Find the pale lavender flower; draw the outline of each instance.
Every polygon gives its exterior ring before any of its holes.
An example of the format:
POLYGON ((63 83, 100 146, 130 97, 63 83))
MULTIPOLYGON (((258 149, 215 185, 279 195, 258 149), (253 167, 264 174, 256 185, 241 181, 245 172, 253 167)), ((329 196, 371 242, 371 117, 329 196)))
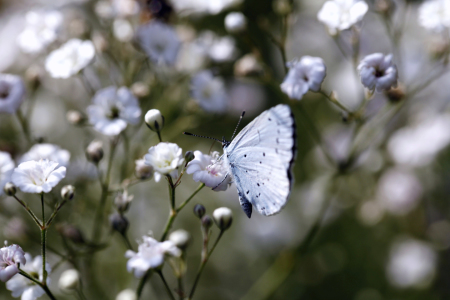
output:
POLYGON ((392 61, 393 57, 392 54, 386 55, 386 56, 381 53, 375 53, 365 57, 360 63, 358 67, 362 84, 371 91, 376 90, 377 92, 381 92, 397 86, 397 82, 398 74, 396 65, 392 61))
POLYGON ((143 242, 139 245, 137 253, 133 251, 129 250, 125 253, 125 257, 129 259, 127 263, 127 268, 128 272, 133 272, 136 277, 139 278, 143 277, 148 270, 151 269, 156 268, 162 265, 166 256, 172 256, 179 257, 181 254, 181 250, 177 248, 173 242, 169 241, 159 242, 153 238, 148 236, 143 236, 143 242))
POLYGON ((186 171, 187 174, 193 174, 193 180, 197 182, 202 182, 208 187, 215 188, 214 191, 225 191, 231 183, 232 179, 227 166, 222 159, 219 162, 219 153, 215 151, 210 155, 204 154, 199 151, 194 151, 195 158, 190 162, 188 163, 186 171), (225 175, 229 173, 228 177, 225 180, 225 175))
POLYGON ((11 177, 13 183, 24 192, 29 193, 48 193, 66 176, 66 167, 61 167, 57 168, 59 164, 57 162, 46 160, 34 161, 30 161, 22 163, 15 169, 11 177))
POLYGON ((1 151, 0 152, 0 196, 4 193, 3 188, 7 182, 9 182, 15 166, 14 162, 11 157, 9 153, 1 151))
POLYGON ((182 153, 182 149, 176 144, 172 143, 162 142, 152 147, 148 151, 144 158, 146 164, 152 166, 155 172, 155 180, 157 183, 161 179, 162 175, 169 175, 173 178, 178 178, 178 167, 184 163, 184 158, 182 153))
POLYGON ((129 124, 135 125, 139 123, 141 115, 141 110, 137 99, 126 87, 116 88, 115 86, 111 86, 97 91, 93 99, 94 104, 89 106, 87 109, 90 123, 93 124, 95 129, 100 133, 111 136, 120 134, 126 127, 129 124))
POLYGON ((38 161, 42 159, 47 159, 51 161, 57 162, 61 166, 66 166, 69 164, 70 156, 70 152, 64 149, 62 149, 58 146, 53 144, 45 143, 43 144, 37 144, 31 147, 29 151, 27 152, 21 157, 20 162, 24 162, 33 160, 38 161))
POLYGON ((0 113, 4 113, 13 114, 17 111, 23 101, 25 94, 25 86, 23 80, 19 76, 8 74, 0 74, 0 113))
POLYGON ((225 89, 225 83, 221 77, 214 77, 212 72, 209 70, 204 70, 194 75, 192 79, 192 95, 193 97, 205 111, 214 112, 223 112, 226 108, 227 104, 228 96, 225 89))
POLYGON ((7 246, 0 248, 0 280, 4 282, 10 280, 13 276, 19 272, 19 264, 23 267, 26 263, 25 253, 20 246, 13 244, 14 245, 7 246))
POLYGON ((304 95, 310 90, 316 92, 320 90, 323 81, 326 75, 326 67, 322 59, 318 57, 305 56, 298 60, 294 60, 287 63, 289 71, 281 85, 281 90, 292 99, 301 100, 304 95))
POLYGON ((367 12, 369 7, 365 1, 353 0, 334 0, 332 1, 327 1, 319 12, 318 15, 318 20, 325 24, 328 28, 330 34, 335 35, 340 31, 348 29, 352 26, 361 21, 367 12))

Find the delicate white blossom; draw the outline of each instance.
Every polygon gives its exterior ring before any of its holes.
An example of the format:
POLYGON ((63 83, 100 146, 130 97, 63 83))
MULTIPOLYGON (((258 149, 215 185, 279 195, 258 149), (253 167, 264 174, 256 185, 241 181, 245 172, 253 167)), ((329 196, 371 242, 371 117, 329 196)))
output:
POLYGON ((388 152, 396 163, 414 166, 424 166, 430 163, 438 153, 450 143, 450 116, 445 114, 430 117, 410 126, 399 129, 392 135, 388 142, 388 152))
POLYGON ((235 6, 243 2, 243 0, 216 0, 212 1, 210 0, 172 0, 172 5, 173 3, 175 9, 179 14, 184 15, 194 14, 198 15, 207 14, 211 14, 215 15, 230 7, 235 6))
MULTIPOLYGON (((22 300, 34 300, 40 297, 46 293, 41 287, 30 280, 21 275, 17 274, 6 283, 6 288, 12 292, 12 297, 18 298, 20 295, 22 300)), ((37 256, 33 259, 31 255, 25 252, 25 257, 27 264, 20 268, 32 276, 37 280, 41 282, 43 281, 43 267, 42 256, 37 256)), ((48 274, 50 274, 51 270, 50 264, 46 263, 45 268, 48 274)), ((47 277, 47 284, 51 283, 50 282, 50 276, 47 277)))
POLYGON ((156 20, 154 20, 140 26, 137 30, 137 39, 142 48, 153 62, 160 64, 172 65, 175 63, 179 49, 180 49, 181 43, 176 33, 172 27, 166 24, 156 20))
POLYGON ((183 164, 184 160, 182 150, 178 145, 173 143, 162 142, 152 147, 148 151, 144 158, 146 164, 152 166, 155 172, 155 181, 158 183, 162 175, 169 175, 173 178, 178 178, 178 167, 183 164))
POLYGON ((129 42, 133 39, 134 33, 134 32, 133 28, 131 24, 128 20, 120 18, 118 18, 114 20, 113 25, 113 32, 114 36, 118 41, 125 42, 129 42))
POLYGON ((215 151, 210 155, 204 154, 199 151, 194 151, 195 158, 190 163, 189 161, 186 171, 187 174, 193 174, 193 180, 197 182, 202 182, 208 187, 215 188, 214 191, 225 191, 232 182, 232 178, 227 166, 223 160, 219 160, 219 153, 215 151), (225 180, 225 176, 228 172, 228 176, 225 180))
POLYGON ((48 193, 66 176, 66 167, 61 167, 57 168, 59 164, 56 162, 46 159, 44 160, 23 162, 15 169, 11 177, 12 182, 24 192, 29 193, 42 193, 40 192, 48 193))
POLYGON ((304 94, 305 94, 310 90, 316 92, 320 90, 323 81, 326 75, 326 67, 322 59, 318 57, 305 56, 298 60, 294 60, 287 63, 289 71, 281 85, 281 90, 292 99, 301 100, 304 94))
POLYGON ((131 289, 126 289, 122 291, 116 296, 115 300, 138 300, 138 298, 135 291, 131 289))
POLYGON ((22 51, 28 53, 37 53, 42 51, 50 44, 57 39, 58 30, 61 26, 63 19, 63 15, 58 11, 49 11, 45 12, 31 11, 27 13, 25 18, 26 24, 25 28, 17 38, 17 42, 22 51))
POLYGON ((375 53, 365 57, 360 63, 358 67, 361 79, 362 84, 371 91, 376 90, 377 92, 381 92, 397 86, 397 82, 398 74, 396 65, 392 61, 393 56, 390 54, 385 56, 381 53, 375 53))
POLYGON ((4 113, 13 114, 16 112, 23 101, 25 94, 25 86, 23 80, 19 76, 8 74, 0 74, 0 113, 4 113))
POLYGON ((14 162, 11 157, 9 153, 1 151, 0 152, 0 196, 4 193, 3 188, 7 182, 9 182, 15 166, 14 162))
POLYGON ((235 45, 236 43, 234 38, 230 36, 225 36, 221 37, 217 36, 214 32, 210 31, 203 31, 195 41, 203 50, 211 60, 219 63, 228 62, 234 60, 236 56, 237 51, 235 45))
POLYGON ((327 1, 322 8, 318 13, 318 20, 325 24, 328 27, 330 34, 335 35, 340 31, 348 29, 352 26, 361 21, 368 10, 368 6, 365 1, 353 0, 335 0, 331 1, 327 1))
POLYGON ((229 33, 238 33, 243 31, 246 29, 247 21, 244 15, 240 12, 230 12, 225 18, 225 27, 229 33))
POLYGON ((52 77, 57 78, 67 78, 77 73, 88 65, 94 57, 95 53, 95 49, 93 43, 89 40, 83 41, 79 39, 71 39, 59 48, 50 53, 45 62, 45 67, 52 77))
POLYGON ((59 279, 58 285, 61 290, 66 291, 71 291, 77 289, 79 286, 80 279, 80 275, 78 271, 75 269, 69 269, 64 271, 61 275, 59 279))
POLYGON ((53 144, 46 143, 42 144, 37 144, 31 147, 29 151, 27 152, 21 157, 20 162, 24 162, 33 160, 38 161, 42 159, 47 159, 51 161, 57 162, 61 166, 65 166, 65 167, 69 164, 70 156, 70 152, 64 149, 62 149, 58 146, 53 144))
POLYGON ((181 250, 177 248, 173 242, 169 241, 159 242, 153 238, 148 236, 143 236, 143 242, 139 245, 137 253, 133 251, 129 250, 126 252, 125 257, 129 259, 127 263, 127 268, 128 272, 133 272, 136 277, 139 278, 143 277, 149 269, 158 267, 163 264, 165 256, 173 256, 177 257, 181 255, 181 250))
POLYGON ((7 246, 0 248, 0 280, 4 282, 10 280, 13 276, 19 272, 19 264, 23 267, 26 263, 25 253, 20 246, 13 244, 14 245, 7 246))
POLYGON ((209 70, 204 70, 194 75, 192 79, 192 96, 199 104, 204 110, 211 112, 223 112, 226 108, 227 104, 228 96, 225 89, 225 84, 224 80, 220 77, 214 77, 212 72, 209 70))
POLYGON ((436 271, 437 255, 430 245, 421 241, 413 239, 406 239, 406 240, 395 242, 391 249, 389 262, 387 268, 387 274, 390 281, 393 285, 401 288, 416 287, 423 287, 429 284, 433 278, 436 271))
POLYGON ((419 21, 420 25, 429 30, 437 32, 441 32, 447 28, 450 28, 450 1, 446 0, 430 0, 424 2, 419 9, 419 21))
POLYGON ((125 129, 128 123, 129 124, 135 125, 140 122, 141 112, 138 101, 128 88, 124 87, 118 88, 111 86, 97 91, 93 99, 94 104, 89 106, 87 109, 90 123, 93 124, 95 129, 101 133, 107 135, 117 135, 125 129))

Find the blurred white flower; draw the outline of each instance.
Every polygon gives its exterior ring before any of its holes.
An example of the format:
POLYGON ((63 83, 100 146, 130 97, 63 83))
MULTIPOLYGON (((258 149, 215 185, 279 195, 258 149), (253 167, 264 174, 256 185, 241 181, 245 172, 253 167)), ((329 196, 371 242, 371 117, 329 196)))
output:
POLYGON ((51 52, 48 56, 45 63, 45 67, 52 77, 57 78, 67 78, 77 73, 88 65, 94 57, 95 53, 95 48, 93 44, 90 40, 83 41, 79 39, 71 39, 59 48, 51 52))
POLYGON ((142 180, 147 179, 151 179, 152 175, 153 177, 154 170, 152 166, 146 164, 144 159, 138 159, 140 160, 135 160, 135 171, 136 177, 142 180))
POLYGON ((371 91, 376 90, 377 92, 381 92, 397 86, 397 80, 398 76, 397 69, 396 65, 392 63, 392 54, 386 55, 386 56, 381 53, 375 53, 365 57, 359 64, 358 68, 360 75, 362 84, 371 91))
POLYGON ((38 161, 42 159, 47 159, 51 161, 57 162, 61 166, 65 166, 65 167, 69 164, 70 156, 70 152, 64 149, 62 149, 58 146, 53 144, 46 143, 42 144, 37 144, 31 147, 29 151, 27 152, 21 157, 20 162, 24 162, 33 160, 38 161))
POLYGON ((211 60, 221 63, 224 62, 228 62, 234 60, 236 56, 236 52, 235 41, 233 37, 229 36, 219 37, 214 32, 210 31, 203 31, 196 40, 196 43, 202 47, 211 60))
POLYGON ((212 188, 217 187, 214 191, 225 191, 232 182, 231 172, 225 180, 225 176, 229 171, 227 166, 223 160, 218 161, 219 153, 215 151, 211 153, 211 155, 204 154, 200 151, 194 151, 195 159, 188 163, 186 171, 187 174, 193 174, 193 180, 197 182, 202 182, 208 187, 212 188))
POLYGON ((0 74, 0 113, 4 113, 13 114, 17 111, 23 101, 25 93, 25 86, 23 80, 19 76, 8 74, 0 74))
POLYGON ((376 196, 381 206, 391 213, 397 215, 404 215, 408 213, 417 206, 423 192, 422 186, 419 180, 411 173, 400 169, 390 169, 383 174, 379 181, 376 196))
POLYGON ((429 30, 437 32, 441 32, 446 28, 450 28, 450 1, 446 0, 430 0, 424 2, 419 9, 419 21, 420 25, 429 30))
POLYGON ((202 14, 217 14, 229 7, 238 5, 244 1, 242 0, 213 0, 215 1, 207 0, 172 0, 172 5, 173 3, 175 9, 178 13, 182 15, 197 14, 201 15, 202 14))
POLYGON ((125 129, 128 123, 129 124, 135 125, 139 123, 141 115, 141 110, 138 101, 128 88, 124 87, 116 88, 115 86, 111 86, 97 91, 93 98, 93 105, 88 106, 87 111, 90 122, 98 132, 110 136, 117 135, 125 129))
POLYGON ((134 197, 134 195, 128 195, 128 191, 126 190, 123 191, 118 193, 115 198, 114 200, 114 204, 118 211, 121 212, 126 212, 128 209, 134 197))
POLYGON ((13 244, 14 245, 7 246, 0 248, 0 280, 4 282, 10 280, 13 276, 19 272, 18 264, 23 267, 26 263, 25 254, 21 247, 17 245, 13 244))
POLYGON ((63 20, 63 15, 58 11, 51 11, 43 12, 31 11, 27 13, 25 18, 26 24, 25 28, 17 38, 17 42, 22 51, 28 53, 37 53, 42 51, 50 44, 57 39, 57 34, 63 20))
POLYGON ((152 147, 148 151, 148 153, 144 157, 145 163, 153 167, 155 172, 155 181, 158 183, 162 175, 169 175, 173 178, 178 178, 178 167, 183 164, 184 160, 182 150, 178 145, 173 143, 162 142, 152 147))
MULTIPOLYGON (((12 292, 12 297, 18 298, 20 295, 22 300, 34 300, 40 297, 46 293, 41 287, 30 280, 21 275, 17 274, 6 283, 6 288, 12 292)), ((25 252, 25 257, 27 264, 20 268, 32 276, 38 281, 42 282, 43 278, 43 267, 42 256, 37 256, 33 259, 31 255, 25 252)), ((46 263, 45 268, 48 274, 50 274, 51 270, 50 264, 46 263)), ((47 277, 47 284, 51 283, 50 282, 50 276, 47 277)))
POLYGON ((441 115, 437 116, 429 117, 414 125, 397 130, 391 137, 388 142, 388 149, 389 153, 395 162, 399 164, 405 164, 415 166, 424 166, 430 163, 438 153, 450 143, 450 115, 441 115))
POLYGON ((29 193, 42 193, 40 192, 48 193, 66 176, 66 167, 61 167, 57 168, 58 164, 57 162, 46 160, 30 161, 22 163, 16 168, 15 168, 11 177, 11 181, 24 192, 29 193))
POLYGON ((209 70, 204 70, 194 75, 192 79, 192 95, 203 109, 210 112, 223 112, 226 108, 227 104, 228 96, 225 89, 225 83, 221 77, 214 77, 212 72, 209 70))
POLYGON ((7 182, 9 182, 15 166, 14 162, 11 157, 9 153, 7 152, 0 151, 0 196, 4 194, 3 188, 7 182))
POLYGON ((98 17, 105 19, 111 19, 115 16, 115 12, 111 2, 107 0, 100 0, 95 3, 94 10, 98 17))
POLYGON ((328 27, 330 34, 335 35, 340 31, 348 29, 352 26, 361 21, 368 10, 368 6, 365 1, 353 0, 334 0, 332 1, 327 1, 319 12, 317 16, 319 21, 323 23, 328 27))
POLYGON ((176 69, 183 72, 189 73, 193 73, 198 71, 204 67, 208 58, 208 56, 203 46, 195 41, 183 43, 180 49, 176 64, 176 69))
POLYGON ((318 57, 305 56, 298 60, 294 60, 287 63, 289 71, 281 85, 281 90, 292 99, 301 100, 303 96, 309 90, 316 92, 320 90, 321 85, 326 75, 326 67, 322 59, 318 57))
POLYGON ((127 268, 128 272, 133 272, 136 277, 139 278, 143 277, 149 269, 158 267, 163 264, 165 256, 173 256, 177 257, 181 255, 181 250, 177 248, 173 242, 169 241, 159 242, 153 238, 148 236, 143 236, 143 242, 139 245, 137 253, 133 251, 129 250, 125 253, 125 257, 129 259, 127 263, 127 268))
POLYGON ((75 269, 68 269, 61 273, 58 284, 59 288, 64 291, 71 291, 77 289, 79 286, 80 279, 80 275, 78 271, 75 269))
POLYGON ((437 255, 433 249, 427 243, 413 239, 408 239, 394 243, 391 249, 389 262, 387 268, 387 275, 391 283, 396 286, 401 288, 416 287, 422 287, 428 285, 432 280, 436 270, 437 255))
POLYGON ((126 289, 122 291, 116 296, 115 300, 138 300, 138 298, 135 291, 130 289, 126 289))
POLYGON ((127 17, 136 15, 139 11, 139 5, 138 1, 134 0, 112 0, 112 5, 115 15, 119 17, 127 17))
POLYGON ((134 33, 134 32, 133 28, 131 24, 128 20, 120 18, 118 18, 114 20, 113 25, 113 32, 114 36, 118 41, 125 42, 129 42, 133 39, 134 33))
POLYGON ((227 15, 224 21, 226 30, 231 33, 238 33, 243 31, 246 29, 247 21, 245 15, 240 12, 232 12, 228 14, 227 15))
POLYGON ((172 65, 175 63, 179 49, 180 49, 181 43, 174 29, 170 26, 159 21, 154 20, 140 26, 137 30, 137 38, 142 48, 153 62, 160 64, 172 65))

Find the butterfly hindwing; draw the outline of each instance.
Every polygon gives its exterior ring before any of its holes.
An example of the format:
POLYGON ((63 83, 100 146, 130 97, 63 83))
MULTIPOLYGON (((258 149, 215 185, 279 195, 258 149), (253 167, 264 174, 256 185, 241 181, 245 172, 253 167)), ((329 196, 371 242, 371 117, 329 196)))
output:
POLYGON ((241 205, 249 218, 252 212, 250 202, 263 215, 269 216, 278 213, 286 203, 290 193, 292 181, 291 168, 293 164, 295 153, 295 123, 289 105, 279 105, 264 112, 245 127, 225 149, 225 153, 238 190, 241 205))

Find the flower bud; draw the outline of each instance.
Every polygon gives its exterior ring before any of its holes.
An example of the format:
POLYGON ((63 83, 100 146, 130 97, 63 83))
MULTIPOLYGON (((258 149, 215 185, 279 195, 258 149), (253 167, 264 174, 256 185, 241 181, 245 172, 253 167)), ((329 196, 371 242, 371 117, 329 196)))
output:
POLYGON ((164 118, 159 110, 155 109, 151 109, 146 113, 145 117, 145 121, 149 129, 156 132, 162 130, 162 129, 164 125, 164 118))
POLYGON ((65 185, 61 190, 61 196, 63 200, 72 200, 74 196, 74 192, 75 190, 74 186, 70 185, 65 185))
POLYGON ((58 224, 56 228, 59 233, 64 237, 76 244, 84 244, 85 242, 82 232, 76 227, 72 225, 68 224, 58 224))
POLYGON ((216 224, 219 229, 223 231, 228 229, 231 226, 232 222, 232 212, 229 208, 225 207, 223 207, 216 209, 213 213, 213 217, 216 224))
POLYGON ((123 213, 127 211, 130 205, 130 204, 134 197, 134 195, 132 195, 128 196, 128 194, 127 190, 125 190, 121 193, 118 193, 114 201, 114 203, 117 209, 120 213, 123 213))
POLYGON ((86 117, 80 112, 75 110, 69 110, 66 115, 66 118, 69 123, 73 125, 81 125, 86 121, 86 117))
POLYGON ((17 190, 16 186, 11 182, 7 182, 9 183, 6 183, 3 189, 6 195, 10 196, 14 196, 16 194, 17 190))
POLYGON ((135 292, 136 291, 134 291, 130 289, 127 289, 122 291, 117 295, 115 300, 137 300, 138 298, 135 292))
POLYGON ((77 289, 79 285, 80 278, 79 273, 77 270, 73 269, 68 269, 70 270, 65 270, 61 275, 58 284, 60 289, 64 291, 69 291, 77 289))
POLYGON ((132 85, 130 88, 131 92, 138 98, 143 98, 149 95, 150 89, 149 91, 149 86, 143 82, 137 82, 133 84, 132 85))
POLYGON ((35 91, 40 85, 41 83, 42 73, 40 67, 39 67, 36 65, 32 65, 26 70, 25 77, 26 81, 30 84, 31 90, 35 91))
POLYGON ((244 15, 240 12, 230 12, 225 18, 225 26, 226 30, 230 33, 239 33, 244 31, 245 30, 247 25, 247 21, 244 15))
POLYGON ((110 215, 109 220, 110 223, 112 228, 123 235, 127 230, 129 225, 129 221, 122 215, 117 213, 113 213, 115 214, 110 215))
POLYGON ((205 229, 209 229, 212 226, 213 222, 212 218, 208 215, 206 215, 202 217, 201 222, 202 220, 202 225, 205 229))
POLYGON ((385 94, 390 102, 392 103, 396 103, 402 101, 405 96, 405 91, 403 86, 399 84, 397 87, 389 89, 389 90, 385 92, 385 94))
POLYGON ((103 144, 102 142, 98 140, 93 140, 88 146, 86 150, 87 159, 92 162, 96 164, 98 164, 100 162, 104 155, 103 144))
POLYGON ((187 151, 185 154, 185 162, 186 164, 193 160, 195 157, 194 153, 191 151, 187 151))
POLYGON ((205 215, 206 211, 204 206, 200 204, 197 204, 195 205, 193 210, 195 215, 200 219, 205 215))
POLYGON ((237 60, 234 66, 234 72, 235 76, 245 77, 248 76, 259 76, 263 73, 263 69, 262 65, 258 62, 257 58, 252 54, 248 54, 237 60))
POLYGON ((152 166, 146 164, 144 159, 140 159, 135 161, 136 166, 135 167, 135 173, 136 177, 142 180, 149 179, 151 179, 154 173, 154 170, 152 166))
POLYGON ((186 231, 182 229, 180 229, 175 231, 170 234, 169 239, 171 241, 179 248, 183 250, 187 247, 189 243, 191 238, 189 233, 186 231))

